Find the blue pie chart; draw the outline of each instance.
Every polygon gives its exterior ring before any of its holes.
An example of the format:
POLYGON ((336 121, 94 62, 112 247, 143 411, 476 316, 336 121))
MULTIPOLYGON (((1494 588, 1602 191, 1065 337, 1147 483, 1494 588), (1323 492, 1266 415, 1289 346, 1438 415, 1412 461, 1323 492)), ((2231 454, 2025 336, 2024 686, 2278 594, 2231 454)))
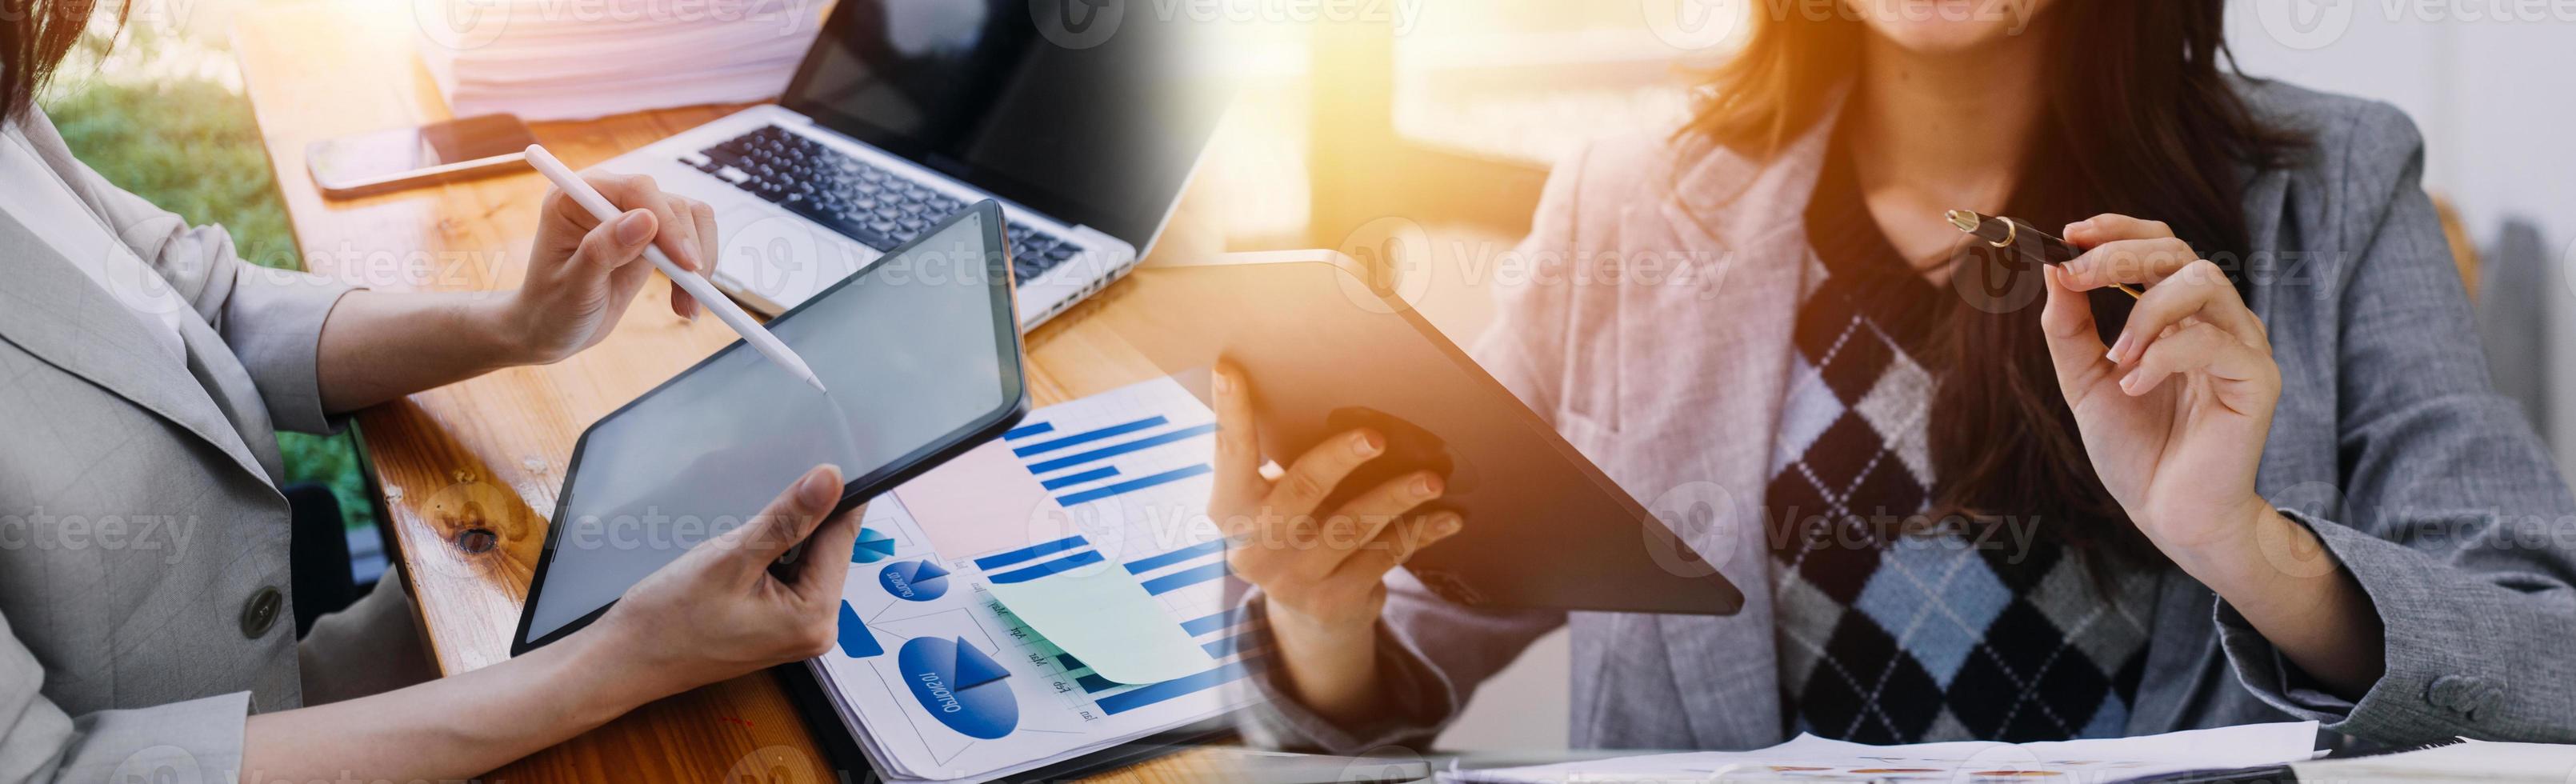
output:
POLYGON ((894 556, 895 542, 891 536, 881 530, 870 528, 861 528, 852 555, 852 563, 873 563, 894 556))
POLYGON ((1006 679, 1010 673, 997 662, 965 640, 922 637, 905 641, 897 654, 897 664, 914 697, 928 713, 949 728, 967 736, 982 739, 997 739, 1012 733, 1019 714, 1016 699, 1006 679))
POLYGON ((948 571, 927 560, 895 562, 880 570, 879 577, 880 585, 890 594, 899 599, 918 602, 934 601, 944 595, 947 585, 948 571))

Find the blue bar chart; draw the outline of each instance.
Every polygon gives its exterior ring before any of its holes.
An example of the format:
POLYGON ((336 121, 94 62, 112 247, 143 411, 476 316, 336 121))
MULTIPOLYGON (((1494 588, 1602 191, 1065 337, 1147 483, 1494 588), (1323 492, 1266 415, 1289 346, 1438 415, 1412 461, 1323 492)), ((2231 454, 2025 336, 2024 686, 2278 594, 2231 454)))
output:
POLYGON ((1160 487, 1188 479, 1212 474, 1213 468, 1204 460, 1210 446, 1201 437, 1215 433, 1214 423, 1176 424, 1163 415, 1151 415, 1068 432, 1047 421, 1017 428, 1004 435, 1012 450, 1061 504, 1069 507, 1160 487), (1198 456, 1185 464, 1142 471, 1118 463, 1150 464, 1163 455, 1142 454, 1160 447, 1188 445, 1182 448, 1164 451, 1198 456))

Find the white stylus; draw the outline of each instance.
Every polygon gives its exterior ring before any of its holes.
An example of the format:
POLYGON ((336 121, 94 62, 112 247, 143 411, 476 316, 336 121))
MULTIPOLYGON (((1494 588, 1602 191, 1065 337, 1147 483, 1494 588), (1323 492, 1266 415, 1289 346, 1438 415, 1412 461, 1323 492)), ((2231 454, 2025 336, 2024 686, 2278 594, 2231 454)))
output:
MULTIPOLYGON (((643 253, 650 262, 745 340, 753 348, 774 363, 818 389, 827 391, 821 381, 798 355, 701 276, 684 271, 657 247, 648 245, 643 253)), ((525 150, 526 160, 577 203, 603 222, 614 220, 623 213, 539 144, 532 144, 525 150)))

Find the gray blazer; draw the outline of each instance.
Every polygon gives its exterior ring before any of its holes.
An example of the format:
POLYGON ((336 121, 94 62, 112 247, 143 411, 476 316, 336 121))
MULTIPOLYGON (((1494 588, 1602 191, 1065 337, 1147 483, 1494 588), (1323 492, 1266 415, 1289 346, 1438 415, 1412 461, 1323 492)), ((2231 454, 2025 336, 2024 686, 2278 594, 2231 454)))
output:
POLYGON ((274 427, 316 432, 328 428, 317 387, 316 356, 321 323, 346 287, 312 276, 260 268, 240 261, 220 227, 197 227, 115 187, 73 159, 48 121, 33 111, 20 126, 46 164, 79 194, 82 211, 102 222, 177 292, 198 317, 179 320, 188 359, 183 369, 155 344, 140 317, 64 259, 42 237, 49 228, 0 213, 0 460, 0 781, 226 781, 238 776, 245 715, 294 706, 301 700, 295 627, 287 600, 290 524, 274 427))
MULTIPOLYGON (((2520 410, 2492 392, 2464 296, 2431 204, 2418 183, 2422 143, 2409 118, 2387 105, 2264 82, 2239 84, 2259 113, 2313 132, 2317 147, 2303 166, 2253 176, 2243 202, 2254 248, 2280 251, 2252 266, 2253 308, 2268 326, 2285 385, 2258 479, 2264 495, 2314 531, 2373 601, 2386 626, 2386 674, 2356 702, 2314 690, 2212 592, 2179 571, 2162 572, 2143 677, 2126 729, 2130 735, 2301 717, 2379 743, 2419 743, 2454 737, 2576 742, 2576 591, 2576 503, 2520 410)), ((1788 363, 1791 327, 1812 255, 1800 218, 1830 136, 1831 117, 1769 161, 1647 138, 1595 145, 1557 166, 1520 253, 1535 271, 1502 293, 1498 322, 1478 345, 1478 359, 1639 500, 1704 499, 1720 510, 1715 524, 1678 530, 1748 595, 1743 612, 1730 618, 1470 610, 1441 603, 1400 573, 1391 579, 1380 654, 1397 710, 1359 727, 1327 724, 1261 680, 1271 700, 1248 717, 1249 734, 1280 744, 1348 751, 1424 741, 1532 639, 1563 624, 1572 627, 1572 742, 1581 747, 1748 749, 1782 741, 1767 558, 1759 511, 1788 363)), ((2327 568, 2314 553, 2266 553, 2282 569, 2327 568)))

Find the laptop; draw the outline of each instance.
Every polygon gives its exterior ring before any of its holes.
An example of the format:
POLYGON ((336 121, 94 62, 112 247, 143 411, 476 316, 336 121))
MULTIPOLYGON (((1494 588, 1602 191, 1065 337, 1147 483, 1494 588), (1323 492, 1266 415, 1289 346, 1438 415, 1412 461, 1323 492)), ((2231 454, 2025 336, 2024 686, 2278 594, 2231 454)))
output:
POLYGON ((722 248, 711 276, 718 287, 752 309, 773 316, 794 307, 958 211, 989 197, 1002 203, 1012 250, 1020 327, 1029 330, 1127 273, 1157 236, 1194 168, 1225 99, 1224 87, 1193 59, 1196 36, 1186 18, 1158 20, 1144 0, 1082 0, 1071 5, 1010 0, 839 0, 778 103, 746 109, 601 163, 602 170, 651 175, 662 189, 706 202, 716 209, 722 248), (1113 13, 1126 1, 1140 5, 1139 13, 1113 13))

